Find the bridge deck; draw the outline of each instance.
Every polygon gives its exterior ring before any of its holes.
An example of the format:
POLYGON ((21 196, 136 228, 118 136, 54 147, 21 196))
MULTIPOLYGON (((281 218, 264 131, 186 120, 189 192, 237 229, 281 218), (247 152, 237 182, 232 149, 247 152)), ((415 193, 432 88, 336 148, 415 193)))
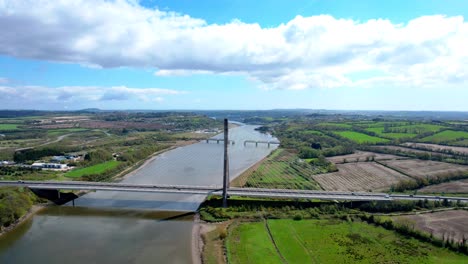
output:
MULTIPOLYGON (((0 181, 0 186, 8 186, 25 187, 35 189, 49 189, 72 190, 107 191, 139 192, 160 193, 169 193, 192 194, 207 195, 211 194, 218 195, 222 194, 222 186, 200 186, 178 185, 164 185, 113 183, 92 182, 50 181, 0 181)), ((468 202, 468 198, 462 197, 431 196, 429 195, 411 195, 362 192, 348 192, 328 191, 306 190, 272 189, 248 188, 228 188, 228 194, 234 196, 254 197, 277 198, 306 199, 339 200, 376 201, 403 200, 441 200, 446 199, 450 201, 455 201, 468 202)))

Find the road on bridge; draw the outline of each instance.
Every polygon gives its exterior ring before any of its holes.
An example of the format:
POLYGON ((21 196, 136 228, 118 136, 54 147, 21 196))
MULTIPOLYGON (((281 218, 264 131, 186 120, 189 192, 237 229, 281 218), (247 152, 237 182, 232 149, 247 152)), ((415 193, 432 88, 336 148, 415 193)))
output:
MULTIPOLYGON (((305 199, 335 200, 358 201, 380 201, 403 200, 426 200, 439 201, 443 200, 454 201, 468 202, 468 198, 464 197, 430 196, 432 195, 416 195, 394 194, 366 192, 348 192, 328 191, 306 190, 278 189, 242 188, 229 188, 227 193, 231 196, 274 198, 305 199)), ((0 186, 6 186, 25 187, 33 189, 77 190, 98 191, 146 192, 149 193, 169 193, 190 194, 213 195, 222 195, 222 186, 199 186, 177 185, 158 185, 117 183, 113 183, 74 181, 0 181, 0 186)))

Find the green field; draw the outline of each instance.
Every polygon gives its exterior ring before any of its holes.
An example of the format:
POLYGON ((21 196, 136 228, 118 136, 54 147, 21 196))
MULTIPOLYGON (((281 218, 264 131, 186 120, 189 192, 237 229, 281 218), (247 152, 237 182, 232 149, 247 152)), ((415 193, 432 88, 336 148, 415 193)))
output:
POLYGON ((468 132, 460 131, 447 130, 440 132, 431 136, 426 137, 421 140, 424 142, 430 142, 434 143, 447 142, 459 140, 463 140, 468 139, 468 132))
POLYGON ((412 124, 414 125, 409 125, 394 127, 397 129, 406 129, 407 131, 407 133, 417 133, 417 134, 429 132, 437 132, 446 127, 438 125, 430 124, 412 124))
POLYGON ((368 128, 366 129, 367 131, 376 133, 378 136, 393 139, 409 138, 413 138, 418 135, 417 134, 411 133, 385 133, 383 132, 385 128, 383 127, 371 127, 373 128, 368 128))
POLYGON ((317 124, 319 126, 334 128, 334 127, 343 128, 350 128, 353 126, 350 124, 346 123, 342 123, 326 122, 322 122, 317 124))
POLYGON ((364 121, 366 122, 361 122, 353 123, 356 125, 360 127, 368 128, 381 127, 385 127, 386 125, 391 126, 404 126, 409 124, 409 123, 404 121, 402 122, 397 121, 391 122, 380 122, 368 121, 364 121))
POLYGON ((91 166, 73 170, 66 173, 65 175, 66 177, 77 178, 81 177, 85 175, 98 174, 103 173, 107 171, 115 168, 120 164, 118 161, 112 160, 110 161, 109 161, 91 166))
POLYGON ((18 124, 0 124, 0 130, 17 130, 18 128, 18 124))
POLYGON ((295 221, 287 219, 267 221, 276 247, 269 235, 264 222, 242 223, 232 228, 226 242, 227 252, 229 263, 361 263, 467 263, 468 257, 451 252, 446 249, 438 248, 430 244, 421 242, 413 238, 406 238, 394 232, 362 222, 347 222, 339 220, 307 220, 295 221), (280 254, 284 257, 285 261, 281 259, 280 254))
POLYGON ((80 128, 68 128, 66 129, 55 129, 47 130, 48 135, 56 136, 58 135, 70 133, 77 132, 86 131, 90 129, 80 128))
POLYGON ((319 185, 309 176, 315 174, 322 172, 305 161, 299 159, 296 155, 289 152, 283 149, 277 149, 257 167, 251 168, 238 177, 233 183, 236 186, 240 186, 264 188, 295 189, 320 189, 319 185))
POLYGON ((376 144, 374 143, 388 142, 388 140, 382 138, 370 136, 362 133, 351 131, 335 131, 334 133, 341 136, 349 139, 360 144, 365 143, 376 144))

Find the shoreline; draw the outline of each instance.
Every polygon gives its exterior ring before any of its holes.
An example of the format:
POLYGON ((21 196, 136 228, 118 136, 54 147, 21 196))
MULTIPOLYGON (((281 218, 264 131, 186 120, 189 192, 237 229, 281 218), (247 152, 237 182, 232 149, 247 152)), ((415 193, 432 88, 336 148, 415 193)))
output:
POLYGON ((203 236, 212 231, 216 229, 220 225, 215 223, 208 223, 201 220, 199 213, 196 213, 193 220, 192 237, 191 241, 192 261, 193 264, 203 264, 203 255, 205 244, 203 236))
POLYGON ((23 223, 28 220, 32 217, 37 213, 43 210, 47 207, 47 204, 43 205, 32 205, 32 207, 30 208, 26 214, 19 218, 17 220, 7 227, 2 227, 0 230, 0 237, 4 236, 5 235, 10 232, 23 223))

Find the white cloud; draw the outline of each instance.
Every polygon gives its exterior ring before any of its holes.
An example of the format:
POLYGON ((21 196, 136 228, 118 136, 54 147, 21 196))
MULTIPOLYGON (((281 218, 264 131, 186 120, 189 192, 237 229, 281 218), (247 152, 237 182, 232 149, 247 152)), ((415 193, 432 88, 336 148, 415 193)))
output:
POLYGON ((10 81, 6 78, 4 78, 0 77, 0 84, 5 84, 9 82, 10 81))
POLYGON ((20 86, 16 87, 0 86, 0 105, 10 105, 14 104, 35 105, 39 102, 45 102, 53 105, 58 104, 69 104, 76 105, 82 102, 93 103, 100 103, 106 101, 110 101, 145 102, 161 102, 165 99, 161 96, 168 96, 184 94, 184 91, 156 88, 131 88, 123 86, 111 87, 87 86, 67 86, 54 88, 39 86, 20 86))
MULTIPOLYGON (((468 25, 461 16, 449 17, 440 15, 419 17, 404 24, 395 24, 388 20, 379 19, 364 21, 336 18, 326 15, 307 17, 298 16, 285 24, 263 29, 259 24, 250 24, 235 20, 227 25, 209 24, 203 20, 180 14, 141 7, 136 1, 58 0, 53 1, 43 0, 0 0, 0 54, 19 57, 78 63, 100 67, 146 67, 159 69, 155 74, 159 76, 197 74, 243 74, 266 89, 286 89, 327 88, 364 85, 371 86, 396 85, 438 87, 443 86, 459 86, 468 80, 467 70, 468 54, 468 25), (381 71, 385 76, 370 76, 356 81, 349 77, 357 72, 381 71)), ((121 98, 116 94, 103 97, 116 100, 121 98)), ((129 92, 120 91, 120 96, 129 92)))

